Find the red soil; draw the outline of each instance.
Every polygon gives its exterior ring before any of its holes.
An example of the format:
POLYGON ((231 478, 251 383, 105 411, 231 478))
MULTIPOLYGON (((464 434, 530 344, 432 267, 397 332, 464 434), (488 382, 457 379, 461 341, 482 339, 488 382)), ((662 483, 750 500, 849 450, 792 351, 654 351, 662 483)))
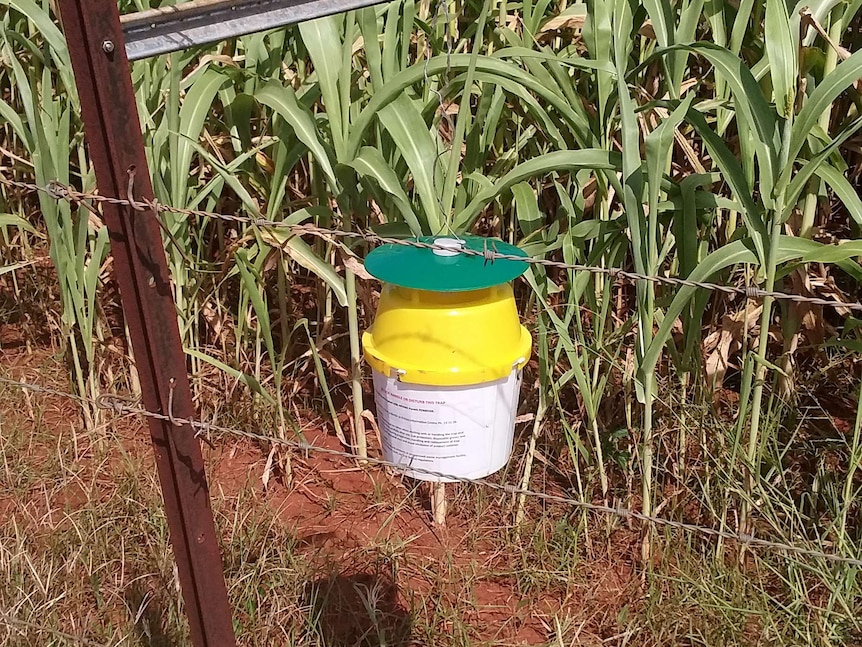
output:
MULTIPOLYGON (((544 645, 553 636, 554 616, 589 622, 592 613, 615 613, 630 595, 635 576, 624 560, 601 560, 603 574, 584 588, 563 587, 570 593, 521 595, 516 578, 506 574, 518 568, 522 557, 504 529, 491 527, 494 523, 455 510, 444 529, 433 526, 418 485, 377 467, 360 467, 342 458, 316 453, 307 456, 291 453, 292 478, 272 477, 265 489, 262 480, 267 458, 266 451, 244 440, 216 440, 214 450, 204 446, 211 492, 214 496, 241 497, 249 504, 265 506, 295 532, 298 549, 319 564, 333 566, 355 581, 366 576, 370 551, 382 546, 395 547, 405 568, 398 568, 391 604, 409 609, 411 598, 429 607, 442 604, 460 610, 455 616, 470 627, 471 639, 499 644, 544 645)), ((91 478, 75 480, 51 491, 49 496, 34 495, 24 511, 14 499, 0 497, 0 520, 19 512, 23 520, 57 522, 53 515, 110 492, 112 471, 120 467, 109 464, 91 465, 91 478)), ((13 327, 0 325, 0 366, 6 377, 68 392, 68 373, 45 347, 29 352, 13 327)), ((79 410, 73 400, 30 392, 25 400, 38 403, 40 425, 56 430, 55 442, 77 442, 79 460, 85 463, 92 458, 87 446, 92 437, 81 429, 79 410)), ((127 417, 109 421, 125 452, 140 460, 145 469, 154 470, 147 431, 141 421, 127 417)), ((321 429, 304 432, 309 443, 340 450, 339 440, 321 429)), ((32 425, 33 409, 0 411, 3 420, 32 425)), ((38 454, 54 451, 54 447, 33 445, 27 460, 38 460, 38 454)), ((112 460, 122 461, 122 452, 116 451, 112 460)), ((620 552, 631 553, 626 546, 620 552)))

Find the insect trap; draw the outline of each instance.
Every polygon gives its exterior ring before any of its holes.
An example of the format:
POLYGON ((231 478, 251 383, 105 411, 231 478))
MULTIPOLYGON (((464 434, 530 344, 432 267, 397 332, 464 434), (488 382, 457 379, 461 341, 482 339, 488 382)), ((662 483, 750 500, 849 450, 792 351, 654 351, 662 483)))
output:
POLYGON ((365 269, 384 283, 374 323, 363 336, 364 355, 372 368, 377 415, 384 458, 402 466, 404 474, 417 479, 442 483, 459 479, 483 478, 502 468, 511 456, 522 371, 531 353, 531 335, 520 323, 510 282, 524 272, 527 266, 523 261, 485 258, 484 252, 489 246, 499 253, 523 257, 527 255, 514 245, 471 235, 464 238, 420 237, 412 242, 433 243, 433 249, 397 244, 382 245, 366 256, 365 269), (464 248, 475 251, 476 255, 461 253, 464 248))

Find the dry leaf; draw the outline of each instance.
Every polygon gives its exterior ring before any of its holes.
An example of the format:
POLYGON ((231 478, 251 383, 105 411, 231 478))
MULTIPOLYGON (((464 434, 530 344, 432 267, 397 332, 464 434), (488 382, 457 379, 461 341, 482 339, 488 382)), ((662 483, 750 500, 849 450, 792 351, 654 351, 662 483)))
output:
MULTIPOLYGON (((333 420, 335 433, 339 441, 345 448, 352 449, 352 446, 348 442, 344 434, 342 422, 336 416, 333 420)), ((355 435, 355 427, 353 423, 353 416, 349 409, 348 409, 345 414, 352 438, 355 435)))
POLYGON ((377 439, 378 445, 382 447, 382 442, 379 429, 374 414, 369 410, 366 409, 362 411, 361 415, 364 419, 368 421, 372 428, 377 439))
POLYGON ((275 169, 274 162, 263 151, 258 151, 255 155, 255 159, 260 168, 270 175, 275 173, 275 169))
POLYGON ((235 59, 225 54, 208 54, 201 57, 199 65, 200 67, 210 62, 214 62, 219 63, 233 67, 238 68, 240 67, 235 59))
POLYGON ((345 255, 343 260, 344 266, 354 274, 358 278, 365 280, 374 280, 374 278, 365 268, 361 260, 354 256, 345 255))
POLYGON ((730 315, 723 316, 720 329, 713 332, 705 339, 702 346, 704 354, 707 354, 704 368, 706 376, 714 391, 714 397, 717 398, 728 368, 732 366, 730 358, 742 347, 742 343, 745 336, 751 334, 757 325, 762 306, 748 303, 745 309, 730 315))
POLYGON ((651 20, 646 20, 643 24, 638 31, 639 35, 640 35, 652 40, 656 40, 656 36, 651 20))
POLYGON ((564 14, 553 17, 542 25, 537 35, 540 36, 550 32, 568 29, 581 29, 585 21, 585 14, 564 14))
POLYGON ((345 379, 349 379, 350 376, 348 371, 345 366, 338 361, 328 350, 320 349, 318 353, 320 360, 328 364, 332 371, 339 376, 345 379))
POLYGON ((276 448, 273 446, 270 451, 265 465, 262 477, 262 481, 264 490, 266 490, 267 486, 272 474, 275 454, 276 448))

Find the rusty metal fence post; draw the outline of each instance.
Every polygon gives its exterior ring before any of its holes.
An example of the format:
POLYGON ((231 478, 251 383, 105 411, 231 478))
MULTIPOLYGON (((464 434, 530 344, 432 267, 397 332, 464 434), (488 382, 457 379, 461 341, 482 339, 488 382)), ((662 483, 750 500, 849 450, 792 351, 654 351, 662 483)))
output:
MULTIPOLYGON (((101 195, 123 198, 153 197, 143 141, 116 0, 59 0, 60 18, 65 31, 78 90, 89 150, 101 195)), ((114 267, 140 378, 143 403, 147 410, 190 420, 194 415, 185 360, 160 229, 154 212, 103 203, 103 212, 110 236, 114 267)), ((175 558, 193 644, 197 647, 230 647, 236 645, 200 445, 191 427, 148 418, 175 558)))

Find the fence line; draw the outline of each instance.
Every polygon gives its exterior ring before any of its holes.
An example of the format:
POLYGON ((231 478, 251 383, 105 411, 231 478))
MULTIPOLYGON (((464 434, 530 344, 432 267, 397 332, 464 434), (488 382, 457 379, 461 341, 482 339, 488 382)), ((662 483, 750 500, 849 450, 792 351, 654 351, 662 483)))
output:
MULTIPOLYGON (((433 243, 380 236, 370 231, 346 231, 306 225, 294 225, 278 221, 241 215, 171 207, 155 200, 133 199, 134 176, 130 175, 127 199, 80 191, 56 181, 43 185, 15 180, 0 176, 0 185, 46 194, 56 200, 66 200, 96 211, 90 203, 105 203, 131 207, 138 211, 151 210, 155 212, 214 219, 265 228, 288 229, 295 235, 314 235, 325 239, 340 238, 353 238, 376 244, 392 244, 429 249, 444 249, 467 255, 482 257, 486 263, 507 260, 567 270, 590 272, 632 282, 647 281, 658 284, 709 290, 720 293, 762 299, 766 298, 862 311, 862 303, 841 301, 748 287, 741 287, 665 276, 649 275, 613 268, 567 263, 540 258, 498 253, 492 245, 481 250, 444 248, 433 243)), ((862 567, 862 559, 824 552, 791 544, 761 539, 745 533, 739 533, 644 514, 625 507, 613 507, 481 479, 466 479, 405 464, 394 463, 380 458, 362 457, 353 453, 239 429, 174 417, 171 412, 165 413, 152 412, 137 406, 135 401, 116 393, 104 393, 95 400, 25 382, 0 377, 0 382, 21 389, 64 397, 124 415, 136 415, 168 421, 176 425, 189 425, 196 430, 196 437, 207 437, 214 432, 281 446, 300 451, 321 453, 399 470, 407 469, 430 476, 565 505, 598 513, 611 515, 659 527, 665 527, 736 542, 745 545, 862 567)))
POLYGON ((751 534, 734 532, 645 514, 623 506, 615 507, 529 489, 506 483, 502 484, 484 479, 468 479, 374 457, 363 457, 351 452, 323 447, 299 440, 291 440, 221 425, 174 417, 171 412, 164 413, 152 412, 137 406, 135 398, 115 393, 104 393, 93 399, 27 382, 0 377, 0 383, 23 390, 71 399, 81 403, 90 403, 101 409, 112 411, 121 415, 137 415, 169 422, 178 426, 188 425, 197 430, 195 436, 207 438, 214 433, 253 440, 304 452, 311 452, 363 462, 400 471, 406 469, 458 483, 478 486, 512 495, 526 496, 539 500, 630 520, 657 527, 664 527, 709 537, 733 541, 745 546, 862 567, 862 559, 818 550, 787 543, 758 538, 751 534))
POLYGON ((326 228, 305 224, 288 224, 282 221, 168 206, 154 199, 131 199, 134 187, 133 176, 130 176, 128 198, 109 197, 90 192, 82 192, 58 182, 51 182, 45 185, 13 180, 0 175, 0 185, 46 194, 57 200, 66 200, 93 210, 89 202, 128 206, 138 211, 151 210, 157 213, 169 213, 191 217, 207 218, 265 228, 287 229, 295 235, 312 235, 324 238, 353 238, 376 244, 391 244, 428 249, 440 249, 465 255, 482 257, 486 263, 498 260, 507 260, 548 267, 606 275, 613 279, 626 280, 632 282, 645 281, 661 285, 696 288, 731 295, 739 295, 747 298, 772 299, 862 312, 862 303, 812 297, 777 291, 769 291, 751 286, 743 287, 658 275, 651 275, 615 268, 568 263, 542 258, 499 253, 492 247, 487 246, 481 251, 464 248, 454 249, 422 241, 381 236, 371 231, 348 231, 326 228))

